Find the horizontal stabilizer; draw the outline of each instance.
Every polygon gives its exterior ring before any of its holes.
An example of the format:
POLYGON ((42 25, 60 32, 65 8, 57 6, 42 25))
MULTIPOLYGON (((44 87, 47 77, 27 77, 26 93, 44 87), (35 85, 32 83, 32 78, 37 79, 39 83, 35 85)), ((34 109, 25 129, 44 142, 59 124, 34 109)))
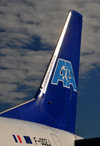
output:
POLYGON ((96 137, 98 138, 90 138, 78 140, 75 141, 75 146, 100 146, 100 137, 96 137))

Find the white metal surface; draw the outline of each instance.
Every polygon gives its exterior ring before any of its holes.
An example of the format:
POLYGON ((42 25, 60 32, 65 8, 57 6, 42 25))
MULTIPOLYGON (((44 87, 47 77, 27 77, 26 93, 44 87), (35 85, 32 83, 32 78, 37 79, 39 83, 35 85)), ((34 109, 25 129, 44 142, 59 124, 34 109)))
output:
POLYGON ((28 122, 20 120, 11 119, 5 118, 0 117, 0 146, 25 146, 29 145, 38 146, 74 146, 75 135, 71 134, 71 133, 61 130, 53 128, 43 125, 30 122, 28 122), (32 142, 32 144, 26 142, 24 136, 26 136, 30 138, 32 142), (17 138, 17 134, 19 136, 22 142, 22 143, 20 142, 18 138, 17 139, 17 143, 14 139, 13 136, 14 134, 17 138))

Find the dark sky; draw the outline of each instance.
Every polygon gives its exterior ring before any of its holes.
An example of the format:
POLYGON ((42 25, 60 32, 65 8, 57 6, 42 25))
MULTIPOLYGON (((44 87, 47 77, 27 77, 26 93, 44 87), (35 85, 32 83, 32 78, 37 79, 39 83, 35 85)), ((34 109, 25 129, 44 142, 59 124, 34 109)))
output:
POLYGON ((77 106, 77 113, 76 128, 76 132, 80 135, 86 137, 99 137, 100 133, 99 124, 100 126, 100 88, 99 84, 100 78, 100 67, 96 67, 95 69, 90 70, 87 74, 85 78, 80 78, 79 85, 79 90, 77 106))
POLYGON ((6 109, 24 102, 28 100, 33 98, 38 88, 47 66, 53 50, 55 48, 56 44, 58 38, 67 15, 70 9, 74 9, 80 12, 83 16, 83 24, 82 43, 81 48, 80 69, 79 92, 78 96, 77 109, 76 132, 79 136, 87 137, 100 136, 100 125, 99 127, 100 119, 100 98, 100 84, 99 86, 100 78, 100 16, 100 3, 96 0, 95 1, 91 0, 76 0, 46 0, 42 1, 40 0, 36 1, 28 0, 15 0, 17 1, 9 0, 0 0, 0 112, 6 109))

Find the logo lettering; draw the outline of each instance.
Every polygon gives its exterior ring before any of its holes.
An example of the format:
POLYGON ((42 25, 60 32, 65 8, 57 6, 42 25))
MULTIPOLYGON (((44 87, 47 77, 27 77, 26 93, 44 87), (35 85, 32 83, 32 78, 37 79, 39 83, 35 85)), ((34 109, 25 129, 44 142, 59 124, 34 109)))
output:
POLYGON ((63 87, 70 88, 70 85, 72 85, 74 91, 77 91, 75 80, 72 66, 71 62, 70 62, 66 60, 61 59, 59 58, 57 63, 53 78, 52 80, 52 84, 57 85, 58 85, 58 82, 62 82, 63 83, 63 87))

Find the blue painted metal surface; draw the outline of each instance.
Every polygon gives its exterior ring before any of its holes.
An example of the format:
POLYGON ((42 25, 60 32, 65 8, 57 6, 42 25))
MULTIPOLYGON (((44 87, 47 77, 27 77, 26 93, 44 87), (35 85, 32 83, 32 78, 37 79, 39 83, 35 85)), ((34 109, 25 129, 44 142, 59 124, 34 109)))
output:
POLYGON ((65 130, 72 133, 75 133, 75 128, 76 108, 77 95, 78 81, 79 64, 80 52, 81 35, 82 23, 82 18, 81 14, 80 14, 75 11, 71 11, 71 16, 63 41, 61 45, 60 50, 57 56, 55 64, 53 68, 47 88, 45 93, 42 93, 41 88, 39 90, 36 96, 35 100, 31 101, 20 106, 5 112, 0 115, 0 116, 25 120, 35 122, 43 124, 57 128, 65 130), (58 71, 59 76, 57 76, 57 82, 55 85, 53 82, 53 78, 54 78, 57 67, 58 60, 64 60, 64 62, 60 65, 62 70, 58 71), (66 84, 68 87, 63 86, 66 84), (65 63, 68 62, 70 63, 65 63))

